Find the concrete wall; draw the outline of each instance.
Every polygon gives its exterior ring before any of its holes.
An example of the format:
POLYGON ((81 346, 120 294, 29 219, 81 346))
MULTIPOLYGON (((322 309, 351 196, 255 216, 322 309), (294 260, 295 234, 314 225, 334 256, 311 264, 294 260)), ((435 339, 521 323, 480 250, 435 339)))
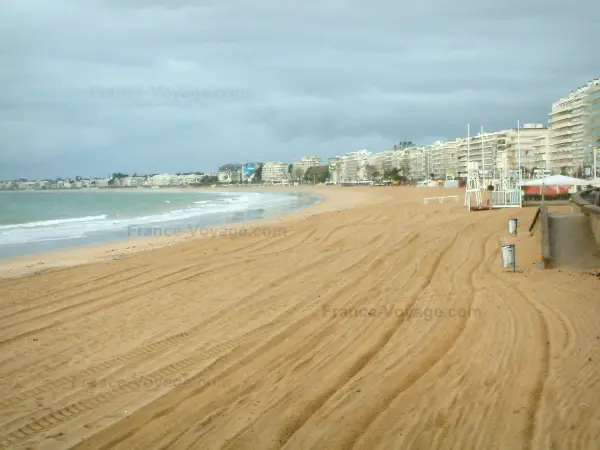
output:
POLYGON ((591 231, 598 246, 600 246, 600 189, 597 188, 577 193, 573 195, 572 200, 579 208, 582 213, 585 214, 588 220, 591 231))

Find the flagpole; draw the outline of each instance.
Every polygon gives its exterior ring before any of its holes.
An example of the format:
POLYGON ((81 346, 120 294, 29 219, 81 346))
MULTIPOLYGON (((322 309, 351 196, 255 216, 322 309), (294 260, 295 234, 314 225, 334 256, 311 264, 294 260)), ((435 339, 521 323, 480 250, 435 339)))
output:
POLYGON ((470 161, 470 124, 467 124, 467 165, 466 170, 467 168, 467 173, 466 194, 465 199, 467 206, 469 208, 469 212, 471 210, 470 199, 469 188, 470 190, 470 167, 469 169, 470 161))
POLYGON ((470 153, 470 124, 467 124, 467 174, 469 173, 469 169, 470 153))
MULTIPOLYGON (((519 187, 518 185, 519 192, 521 192, 522 186, 522 172, 521 161, 520 140, 520 120, 518 120, 517 123, 518 126, 517 131, 517 151, 518 155, 519 175, 519 187)), ((522 202, 521 200, 520 205, 522 208, 522 202)))
POLYGON ((484 174, 485 167, 484 164, 484 153, 483 134, 483 126, 481 126, 481 132, 480 130, 481 140, 481 148, 482 166, 481 168, 482 172, 482 177, 486 176, 484 174))

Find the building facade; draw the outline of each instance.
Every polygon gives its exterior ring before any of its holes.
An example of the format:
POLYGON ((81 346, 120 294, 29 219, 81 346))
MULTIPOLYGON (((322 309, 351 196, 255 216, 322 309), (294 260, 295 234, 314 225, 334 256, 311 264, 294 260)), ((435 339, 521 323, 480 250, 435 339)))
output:
POLYGON ((286 183, 289 181, 288 164, 283 162, 265 162, 262 167, 262 181, 266 183, 286 183))
POLYGON ((217 178, 220 183, 241 183, 242 179, 242 164, 226 164, 218 168, 217 178))
POLYGON ((312 167, 318 167, 322 165, 321 158, 314 155, 302 157, 294 161, 292 167, 292 178, 296 180, 298 179, 302 179, 307 170, 312 167))
POLYGON ((362 149, 354 152, 350 152, 341 157, 340 183, 350 183, 359 181, 363 181, 367 179, 367 167, 369 158, 373 154, 366 149, 362 149))
POLYGON ((600 173, 599 167, 600 151, 600 77, 589 83, 583 103, 584 107, 583 141, 584 153, 583 163, 584 165, 584 175, 599 177, 600 173), (594 151, 597 157, 594 160, 594 151), (595 168, 592 166, 596 164, 595 168))
POLYGON ((583 166, 590 163, 592 152, 597 131, 598 109, 598 87, 600 83, 600 79, 596 79, 573 91, 567 96, 553 103, 549 118, 549 132, 550 146, 549 165, 553 173, 560 173, 578 176, 583 175, 583 166))

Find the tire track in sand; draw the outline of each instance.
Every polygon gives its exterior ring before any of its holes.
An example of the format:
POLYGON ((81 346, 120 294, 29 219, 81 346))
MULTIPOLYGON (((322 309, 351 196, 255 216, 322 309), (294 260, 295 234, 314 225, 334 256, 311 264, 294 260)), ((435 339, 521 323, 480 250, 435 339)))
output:
MULTIPOLYGON (((395 322, 381 337, 373 347, 358 359, 356 363, 340 376, 339 382, 335 384, 308 406, 298 418, 292 424, 287 427, 283 435, 279 439, 281 447, 285 447, 295 433, 303 427, 310 419, 335 393, 339 391, 350 381, 379 354, 406 320, 404 316, 396 317, 395 322)), ((443 259, 453 247, 463 230, 454 235, 450 242, 436 257, 423 282, 417 290, 422 291, 430 285, 443 259)), ((420 373, 414 375, 396 390, 395 395, 385 398, 382 410, 386 409, 393 399, 403 391, 407 389, 425 374, 437 362, 438 358, 431 363, 420 373)), ((347 434, 344 440, 343 446, 350 447, 359 436, 358 431, 347 434)), ((367 417, 361 427, 362 430, 366 429, 371 422, 378 416, 379 412, 374 411, 367 417)), ((418 294, 414 294, 406 309, 412 308, 418 300, 418 294)))
MULTIPOLYGON (((191 329, 132 351, 105 362, 88 368, 73 375, 62 377, 7 399, 0 401, 0 408, 5 409, 28 400, 32 397, 39 396, 57 389, 69 389, 83 376, 93 377, 98 374, 109 370, 117 366, 124 365, 138 359, 147 359, 154 354, 160 353, 188 341, 204 330, 206 325, 216 320, 220 316, 228 313, 225 311, 212 316, 195 325, 191 329)), ((300 277, 321 263, 338 258, 339 255, 327 255, 294 271, 291 275, 286 274, 276 279, 269 284, 277 284, 300 277)), ((244 297, 233 306, 241 305, 253 296, 261 293, 264 289, 260 287, 244 296, 244 297)))

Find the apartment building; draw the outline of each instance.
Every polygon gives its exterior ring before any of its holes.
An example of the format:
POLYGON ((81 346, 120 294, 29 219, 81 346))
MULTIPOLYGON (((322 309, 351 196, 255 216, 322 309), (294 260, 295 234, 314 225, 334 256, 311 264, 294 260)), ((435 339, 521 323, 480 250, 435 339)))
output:
POLYGON ((589 157, 594 144, 594 139, 596 127, 596 121, 598 86, 600 80, 596 79, 573 91, 566 97, 559 100, 553 104, 549 115, 550 151, 549 162, 551 171, 575 175, 580 171, 587 160, 589 163, 589 157))
POLYGON ((226 164, 218 168, 217 178, 220 183, 240 183, 242 180, 242 164, 226 164))
POLYGON ((288 164, 283 162, 266 162, 262 167, 262 178, 263 182, 270 183, 286 183, 289 181, 288 164))
POLYGON ((378 172, 382 177, 384 173, 392 170, 394 166, 394 151, 384 151, 372 155, 368 157, 367 163, 370 168, 371 172, 378 172))
POLYGON ((327 159, 327 163, 329 171, 330 177, 329 181, 335 184, 341 182, 341 177, 342 157, 332 157, 327 159))
POLYGON ((538 139, 548 135, 548 128, 542 124, 525 124, 519 130, 515 129, 504 130, 505 140, 505 146, 503 150, 499 152, 499 157, 503 157, 508 164, 507 168, 497 162, 497 168, 501 170, 519 167, 519 159, 522 167, 524 176, 529 176, 535 168, 541 168, 535 164, 537 159, 536 151, 540 150, 535 146, 539 143, 538 139), (502 153, 506 153, 505 157, 502 153))
POLYGON ((600 176, 600 162, 597 160, 600 160, 600 77, 589 83, 584 102, 583 147, 584 145, 584 174, 591 176, 600 176), (596 152, 596 169, 595 172, 593 166, 594 160, 594 152, 596 152), (592 170, 585 170, 589 168, 592 170))
POLYGON ((145 183, 148 186, 153 186, 157 187, 164 186, 170 186, 171 184, 171 179, 175 176, 170 174, 164 173, 166 174, 158 174, 148 177, 145 183))
POLYGON ((506 147, 506 130, 494 132, 481 132, 469 138, 460 138, 455 141, 455 153, 457 160, 457 170, 460 176, 466 176, 467 168, 467 160, 471 162, 477 162, 482 173, 491 177, 497 167, 502 164, 503 158, 499 157, 498 153, 504 151, 506 147))
POLYGON ((341 161, 340 182, 352 182, 367 180, 366 166, 368 165, 368 160, 372 153, 365 149, 364 149, 348 153, 341 157, 341 161))
POLYGON ((432 144, 423 147, 424 153, 424 164, 426 168, 426 174, 428 178, 431 173, 438 179, 444 179, 447 177, 454 177, 458 176, 458 159, 457 150, 460 139, 448 141, 437 141, 432 144))
MULTIPOLYGON (((545 132, 533 138, 533 142, 532 144, 534 156, 533 170, 540 169, 545 170, 549 170, 549 163, 548 158, 550 149, 549 140, 549 131, 547 128, 545 132)), ((538 171, 538 175, 543 172, 538 171)))
POLYGON ((314 155, 302 157, 294 161, 292 165, 292 179, 302 179, 307 170, 312 167, 318 167, 322 165, 322 159, 314 155))

